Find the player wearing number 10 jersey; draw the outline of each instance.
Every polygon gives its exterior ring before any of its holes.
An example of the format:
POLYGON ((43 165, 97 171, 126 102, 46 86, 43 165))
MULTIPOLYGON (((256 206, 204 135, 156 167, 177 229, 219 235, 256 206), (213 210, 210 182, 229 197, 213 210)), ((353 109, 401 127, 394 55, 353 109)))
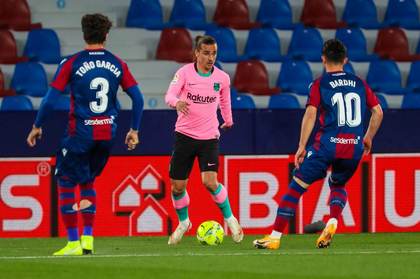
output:
POLYGON ((332 172, 328 182, 330 187, 330 217, 325 228, 316 243, 318 248, 328 247, 337 228, 337 221, 347 201, 347 195, 345 186, 356 170, 364 151, 369 154, 372 144, 372 140, 378 129, 382 120, 382 110, 375 95, 366 83, 355 75, 343 71, 343 65, 347 62, 345 46, 338 40, 333 39, 325 42, 323 47, 322 60, 326 70, 325 74, 316 80, 312 84, 305 114, 302 123, 299 147, 295 157, 295 168, 294 176, 286 193, 279 204, 277 214, 272 233, 268 236, 254 241, 254 246, 263 249, 278 249, 280 245, 280 238, 290 218, 294 216, 297 205, 301 196, 312 183, 326 176, 328 167, 332 166, 332 172), (310 135, 314 127, 318 110, 319 110, 319 128, 315 135, 314 143, 308 148, 306 146, 310 135), (363 134, 365 114, 367 107, 371 110, 372 114, 367 132, 363 134))
POLYGON ((67 230, 68 242, 64 248, 58 251, 53 255, 81 255, 85 253, 93 253, 93 223, 96 210, 96 194, 93 183, 96 177, 101 173, 107 162, 115 135, 117 112, 117 92, 120 84, 132 100, 133 108, 131 128, 126 137, 126 142, 129 150, 134 149, 138 142, 138 131, 143 105, 143 98, 138 88, 135 80, 128 69, 127 64, 103 48, 109 31, 112 25, 108 18, 100 14, 85 15, 82 19, 82 27, 84 38, 87 44, 85 49, 63 60, 59 66, 50 88, 42 103, 35 122, 27 140, 29 146, 35 146, 37 138, 41 138, 42 132, 41 128, 58 97, 65 91, 66 87, 70 87, 70 101, 69 121, 66 133, 57 152, 56 171, 59 193, 59 203, 63 222, 67 230), (78 212, 82 213, 83 231, 80 244, 77 221, 78 212), (80 201, 75 200, 75 189, 78 184, 80 188, 80 201))

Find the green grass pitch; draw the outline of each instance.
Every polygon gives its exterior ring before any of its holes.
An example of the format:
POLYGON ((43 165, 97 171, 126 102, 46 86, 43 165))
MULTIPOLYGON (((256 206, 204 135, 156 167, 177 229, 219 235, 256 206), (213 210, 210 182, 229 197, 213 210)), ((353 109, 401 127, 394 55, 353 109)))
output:
POLYGON ((281 248, 276 251, 258 250, 252 247, 253 236, 247 236, 241 244, 234 244, 230 237, 225 237, 223 244, 217 247, 201 246, 194 237, 185 237, 181 244, 172 247, 167 246, 167 238, 156 237, 95 238, 95 255, 78 257, 51 257, 51 253, 65 245, 65 240, 60 238, 40 239, 0 239, 0 279, 45 278, 69 278, 73 279, 114 278, 166 278, 170 279, 179 278, 210 278, 214 279, 237 278, 268 278, 272 279, 283 278, 382 278, 420 278, 420 233, 389 233, 387 234, 337 234, 330 248, 321 250, 314 247, 317 235, 287 235, 282 238, 281 248))

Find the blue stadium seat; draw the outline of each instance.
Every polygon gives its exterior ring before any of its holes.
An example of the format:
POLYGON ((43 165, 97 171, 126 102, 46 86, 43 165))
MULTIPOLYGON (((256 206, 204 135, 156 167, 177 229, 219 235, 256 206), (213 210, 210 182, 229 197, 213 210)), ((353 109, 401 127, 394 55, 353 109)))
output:
POLYGON ((43 97, 46 93, 48 89, 47 77, 44 68, 39 63, 33 62, 24 62, 16 64, 10 86, 12 88, 19 94, 28 95, 35 97, 43 97))
POLYGON ((416 29, 420 28, 419 15, 417 4, 415 0, 389 0, 384 20, 384 24, 391 26, 399 26, 405 28, 412 29, 416 29))
POLYGON ((309 93, 309 86, 313 79, 311 70, 308 63, 306 61, 298 60, 285 61, 287 62, 282 63, 280 72, 277 81, 277 86, 281 88, 283 92, 292 92, 305 95, 309 93))
POLYGON ((255 109, 255 104, 252 98, 252 97, 246 95, 240 94, 231 94, 231 101, 232 109, 255 109))
POLYGON ((268 108, 271 109, 299 109, 300 105, 296 97, 290 94, 277 94, 279 95, 274 95, 270 97, 268 108))
POLYGON ((31 61, 35 61, 40 62, 51 64, 58 64, 62 60, 61 53, 61 49, 59 39, 57 35, 54 30, 50 29, 34 29, 29 32, 24 50, 24 56, 29 57, 31 61))
POLYGON ((292 21, 292 11, 288 0, 261 0, 259 8, 257 15, 257 22, 263 23, 263 26, 276 28, 281 29, 293 29, 295 26, 292 21))
POLYGON ((61 110, 68 111, 70 108, 70 97, 67 95, 61 95, 55 100, 54 105, 54 110, 61 110))
POLYGON ((174 26, 179 27, 183 27, 188 28, 194 30, 205 30, 211 25, 206 22, 206 12, 202 0, 175 0, 170 17, 170 21, 174 26))
POLYGON ((237 47, 236 40, 232 31, 228 28, 221 27, 219 28, 211 28, 206 31, 206 35, 209 35, 214 37, 218 43, 218 60, 225 62, 237 62, 243 59, 237 55, 237 47))
POLYGON ((347 22, 348 25, 352 27, 357 27, 371 29, 377 29, 382 27, 383 25, 378 22, 377 10, 374 0, 347 0, 344 10, 342 18, 343 21, 347 22))
POLYGON ((369 61, 378 59, 378 56, 374 54, 370 55, 367 52, 367 45, 365 37, 362 31, 358 28, 344 28, 340 29, 337 29, 336 34, 336 38, 343 42, 347 49, 349 59, 355 61, 369 61))
POLYGON ((18 96, 7 96, 2 99, 0 110, 3 111, 22 111, 33 110, 33 107, 31 102, 29 98, 25 96, 21 95, 16 95, 18 96))
POLYGON ((171 26, 167 23, 163 23, 163 14, 161 5, 159 0, 131 0, 127 16, 126 23, 126 27, 133 27, 144 28, 152 30, 160 30, 171 26))
POLYGON ((283 56, 281 54, 281 49, 280 40, 277 34, 274 29, 268 28, 255 28, 257 29, 252 29, 249 33, 245 48, 245 56, 249 59, 256 59, 268 61, 273 62, 278 62, 283 60, 283 56))
POLYGON ((383 92, 389 94, 404 94, 408 91, 401 87, 401 74, 399 69, 395 61, 389 60, 378 60, 370 63, 370 64, 366 80, 370 87, 376 92, 383 92))
POLYGON ((420 93, 420 61, 416 61, 411 64, 409 75, 408 75, 406 88, 412 92, 420 93))
POLYGON ((294 30, 288 50, 288 56, 294 59, 300 59, 319 62, 321 59, 321 55, 323 43, 323 40, 320 33, 317 29, 313 28, 306 28, 299 26, 294 30))
POLYGON ((383 110, 389 109, 388 108, 388 103, 384 95, 382 94, 376 94, 376 95, 383 110))
POLYGON ((351 63, 349 62, 347 62, 344 66, 343 68, 345 72, 348 72, 356 75, 355 71, 351 63))
POLYGON ((403 109, 420 109, 420 94, 406 94, 403 98, 402 104, 401 107, 403 109))

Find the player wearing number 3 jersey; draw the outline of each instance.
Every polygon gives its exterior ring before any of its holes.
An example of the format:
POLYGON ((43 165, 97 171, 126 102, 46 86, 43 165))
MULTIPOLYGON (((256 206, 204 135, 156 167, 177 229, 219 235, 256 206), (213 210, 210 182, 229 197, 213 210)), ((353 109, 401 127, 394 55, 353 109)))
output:
POLYGON ((107 17, 99 14, 84 15, 82 19, 82 26, 84 38, 87 44, 84 50, 68 57, 61 62, 47 94, 43 100, 33 127, 27 139, 28 144, 33 147, 42 134, 42 127, 48 115, 54 107, 54 103, 65 91, 69 86, 70 94, 69 120, 66 133, 57 152, 56 171, 56 176, 58 180, 59 202, 63 222, 67 230, 68 238, 68 244, 53 255, 80 255, 84 253, 93 253, 93 223, 96 210, 96 193, 93 185, 96 177, 100 174, 107 162, 113 142, 117 125, 116 120, 118 113, 117 92, 120 85, 133 101, 133 108, 131 128, 126 137, 126 143, 129 150, 134 149, 138 143, 138 131, 143 105, 143 98, 138 88, 137 83, 129 71, 127 64, 104 48, 105 41, 112 24, 107 17), (80 244, 79 238, 77 216, 80 211, 83 222, 83 231, 80 244), (78 184, 80 188, 80 201, 76 201, 75 190, 78 184))
POLYGON ((295 173, 287 192, 279 204, 277 215, 271 235, 254 241, 254 247, 265 249, 278 249, 280 245, 280 237, 290 218, 294 216, 297 205, 302 194, 304 194, 309 185, 327 175, 327 169, 331 166, 332 171, 328 181, 330 188, 330 217, 324 230, 318 239, 316 244, 318 248, 328 247, 337 228, 337 221, 347 201, 347 195, 345 186, 356 170, 364 151, 369 154, 372 144, 372 140, 378 129, 382 120, 382 110, 375 95, 366 83, 355 75, 343 71, 343 65, 347 62, 345 46, 339 41, 333 39, 325 42, 323 47, 322 58, 326 73, 312 84, 305 114, 302 123, 299 147, 295 157, 295 173), (307 143, 314 126, 318 110, 319 112, 319 128, 315 135, 313 144, 307 149, 307 143), (365 113, 367 108, 371 109, 372 114, 367 132, 364 134, 364 125, 365 113))

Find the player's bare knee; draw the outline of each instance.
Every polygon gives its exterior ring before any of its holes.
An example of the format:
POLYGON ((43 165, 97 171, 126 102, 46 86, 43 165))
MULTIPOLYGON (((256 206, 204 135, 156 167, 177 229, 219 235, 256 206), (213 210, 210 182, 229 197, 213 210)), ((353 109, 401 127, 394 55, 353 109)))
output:
POLYGON ((180 194, 184 192, 186 188, 187 182, 187 180, 171 180, 171 189, 172 193, 176 194, 180 194))
POLYGON ((209 191, 213 191, 213 192, 217 190, 218 184, 217 179, 203 179, 203 184, 209 191))

